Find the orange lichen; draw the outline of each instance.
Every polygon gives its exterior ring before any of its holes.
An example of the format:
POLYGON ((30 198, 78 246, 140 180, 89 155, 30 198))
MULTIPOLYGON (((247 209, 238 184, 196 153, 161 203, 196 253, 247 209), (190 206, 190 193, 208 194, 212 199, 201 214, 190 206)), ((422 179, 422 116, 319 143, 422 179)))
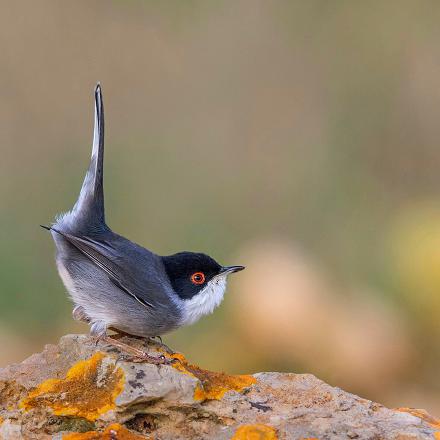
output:
POLYGON ((433 427, 439 429, 440 429, 440 420, 432 416, 424 410, 423 409, 419 409, 403 407, 401 408, 396 408, 397 411, 404 412, 408 413, 421 419, 428 423, 433 427))
POLYGON ((70 433, 63 436, 63 440, 127 440, 138 440, 145 439, 145 437, 142 437, 131 432, 124 427, 119 424, 111 424, 102 432, 95 431, 91 431, 83 433, 70 433))
POLYGON ((244 425, 239 427, 234 434, 231 440, 277 440, 276 430, 272 427, 262 424, 254 424, 252 425, 244 425))
POLYGON ((435 431, 434 436, 435 440, 440 440, 440 431, 436 432, 435 431))
POLYGON ((0 416, 0 425, 3 423, 4 419, 0 416))
POLYGON ((78 362, 71 367, 63 379, 48 379, 31 391, 25 399, 19 405, 26 410, 44 406, 52 408, 54 415, 83 417, 90 421, 95 421, 102 414, 115 407, 115 399, 122 392, 124 384, 124 374, 122 369, 116 367, 114 363, 104 363, 105 353, 98 352, 89 359, 78 362))
POLYGON ((256 383, 256 379, 249 375, 229 375, 225 373, 214 372, 203 369, 195 365, 190 364, 183 355, 179 353, 176 353, 170 356, 178 361, 172 364, 175 369, 184 374, 187 374, 200 380, 201 383, 197 385, 194 394, 194 399, 199 401, 206 400, 220 400, 227 391, 235 391, 240 392, 244 389, 256 383))

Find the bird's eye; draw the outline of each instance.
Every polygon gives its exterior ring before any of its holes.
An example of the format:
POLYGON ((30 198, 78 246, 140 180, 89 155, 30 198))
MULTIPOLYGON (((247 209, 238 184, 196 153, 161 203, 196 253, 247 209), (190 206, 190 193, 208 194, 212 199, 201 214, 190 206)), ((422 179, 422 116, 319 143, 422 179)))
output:
POLYGON ((204 283, 205 279, 205 276, 203 272, 197 272, 191 275, 191 282, 196 285, 200 285, 204 283))

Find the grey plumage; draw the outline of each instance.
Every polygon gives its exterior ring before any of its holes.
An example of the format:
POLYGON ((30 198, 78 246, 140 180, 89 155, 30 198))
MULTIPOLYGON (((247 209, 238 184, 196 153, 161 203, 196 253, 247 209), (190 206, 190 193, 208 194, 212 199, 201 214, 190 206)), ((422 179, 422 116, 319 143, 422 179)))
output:
POLYGON ((95 88, 95 122, 91 160, 78 198, 72 210, 58 217, 49 229, 56 245, 56 262, 59 273, 74 304, 73 317, 90 323, 92 335, 105 336, 109 327, 131 334, 146 337, 164 334, 182 325, 193 323, 202 316, 213 311, 223 298, 228 274, 241 270, 242 266, 223 267, 205 254, 186 252, 164 257, 158 255, 113 232, 105 223, 103 179, 104 137, 104 110, 100 84, 95 88))

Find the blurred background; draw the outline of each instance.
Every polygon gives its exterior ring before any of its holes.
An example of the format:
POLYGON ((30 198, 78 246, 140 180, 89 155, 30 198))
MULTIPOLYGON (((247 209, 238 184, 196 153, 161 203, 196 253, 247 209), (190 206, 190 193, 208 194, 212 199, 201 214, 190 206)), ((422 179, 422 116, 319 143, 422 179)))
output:
POLYGON ((408 0, 362 2, 313 0, 305 1, 130 1, 1 2, 0 27, 0 347, 0 366, 19 361, 66 333, 88 331, 71 319, 71 305, 56 272, 52 239, 38 225, 71 208, 78 194, 89 159, 92 135, 94 85, 101 80, 106 106, 106 206, 108 223, 114 230, 163 255, 185 249, 206 252, 225 264, 246 264, 247 270, 232 277, 224 303, 216 312, 195 325, 165 337, 166 342, 203 367, 237 373, 277 370, 312 373, 333 384, 391 406, 421 407, 440 415, 440 25, 440 4, 434 1, 416 2, 408 0))

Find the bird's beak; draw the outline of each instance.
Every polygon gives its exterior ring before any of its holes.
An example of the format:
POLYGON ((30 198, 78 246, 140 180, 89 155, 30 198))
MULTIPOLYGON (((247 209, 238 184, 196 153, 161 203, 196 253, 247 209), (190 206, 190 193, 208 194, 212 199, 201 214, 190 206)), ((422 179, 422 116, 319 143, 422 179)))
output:
POLYGON ((240 271, 246 268, 243 266, 224 266, 226 267, 222 267, 219 274, 222 275, 228 275, 232 273, 240 271))

